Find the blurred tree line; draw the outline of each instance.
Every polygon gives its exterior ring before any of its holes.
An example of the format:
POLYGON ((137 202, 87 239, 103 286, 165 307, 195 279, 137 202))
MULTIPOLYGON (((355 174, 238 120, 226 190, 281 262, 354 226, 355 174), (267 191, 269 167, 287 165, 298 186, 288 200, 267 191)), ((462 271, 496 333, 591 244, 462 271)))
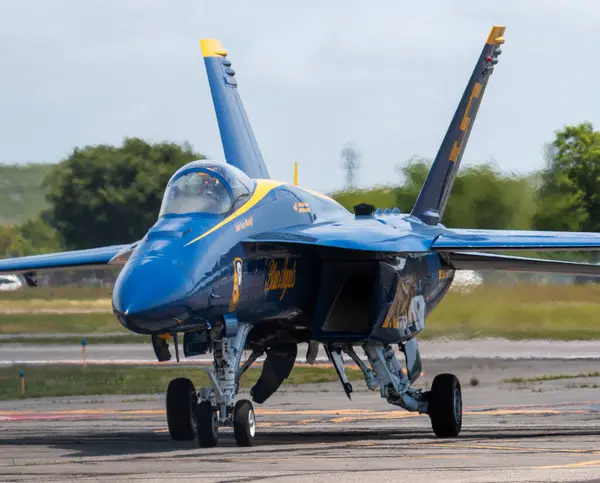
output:
MULTIPOLYGON (((528 175, 505 174, 493 163, 474 166, 462 166, 456 179, 448 205, 442 221, 448 227, 503 229, 526 229, 600 232, 600 132, 594 130, 591 123, 586 122, 575 126, 567 126, 557 132, 554 141, 546 146, 546 168, 528 175)), ((358 203, 367 202, 383 208, 397 206, 404 212, 410 211, 427 175, 431 162, 419 157, 413 157, 406 163, 397 167, 403 179, 401 184, 393 188, 385 187, 368 190, 346 190, 335 193, 334 197, 348 209, 358 203)))
MULTIPOLYGON (((193 160, 206 158, 187 144, 162 143, 152 144, 136 138, 128 138, 118 147, 105 145, 76 148, 69 157, 57 164, 45 179, 43 185, 50 208, 40 214, 39 218, 14 227, 0 226, 0 257, 27 255, 50 252, 62 249, 79 249, 130 242, 140 239, 156 220, 165 186, 171 175, 180 167, 193 160)), ((567 126, 557 132, 554 141, 546 146, 547 167, 541 171, 528 175, 505 174, 492 163, 469 167, 461 167, 442 223, 449 227, 532 229, 582 231, 600 231, 600 132, 595 132, 590 122, 574 126, 567 126)), ((397 206, 404 212, 410 211, 428 172, 430 161, 416 157, 398 167, 403 180, 398 186, 365 190, 352 188, 360 165, 360 154, 350 145, 346 145, 341 154, 344 165, 352 170, 350 178, 346 179, 347 189, 332 195, 348 209, 361 202, 368 202, 382 208, 397 206)))
MULTIPOLYGON (((505 228, 522 229, 531 229, 531 222, 536 209, 536 175, 523 176, 503 174, 495 165, 490 163, 469 167, 462 167, 456 179, 448 205, 442 220, 446 227, 501 229, 505 228)), ((396 205, 404 212, 410 212, 429 171, 430 163, 420 158, 413 158, 409 163, 399 168, 405 180, 395 191, 396 205)))
POLYGON ((106 245, 127 243, 140 239, 156 220, 165 187, 169 179, 176 170, 191 161, 206 158, 202 154, 194 152, 190 144, 161 143, 151 144, 137 138, 126 138, 120 146, 100 145, 74 149, 70 156, 56 165, 42 183, 50 207, 40 214, 39 218, 14 227, 0 226, 0 257, 40 254, 63 249, 82 249, 106 245))

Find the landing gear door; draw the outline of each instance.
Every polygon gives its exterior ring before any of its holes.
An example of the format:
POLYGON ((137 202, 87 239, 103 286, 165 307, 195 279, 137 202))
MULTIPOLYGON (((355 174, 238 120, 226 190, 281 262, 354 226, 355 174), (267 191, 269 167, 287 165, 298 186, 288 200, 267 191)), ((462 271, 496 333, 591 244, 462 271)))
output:
POLYGON ((405 270, 406 259, 398 258, 395 263, 383 262, 379 263, 375 286, 374 307, 376 314, 376 321, 369 339, 375 340, 385 343, 396 343, 411 338, 424 329, 426 308, 424 296, 418 292, 417 277, 405 270))

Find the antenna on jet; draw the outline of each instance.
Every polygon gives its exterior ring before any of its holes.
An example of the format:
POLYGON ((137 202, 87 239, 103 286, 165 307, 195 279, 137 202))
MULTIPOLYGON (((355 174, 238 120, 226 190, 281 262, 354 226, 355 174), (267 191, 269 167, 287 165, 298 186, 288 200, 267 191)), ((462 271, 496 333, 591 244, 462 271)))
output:
POLYGON ((294 161, 294 169, 293 182, 294 186, 298 186, 298 161, 294 161))

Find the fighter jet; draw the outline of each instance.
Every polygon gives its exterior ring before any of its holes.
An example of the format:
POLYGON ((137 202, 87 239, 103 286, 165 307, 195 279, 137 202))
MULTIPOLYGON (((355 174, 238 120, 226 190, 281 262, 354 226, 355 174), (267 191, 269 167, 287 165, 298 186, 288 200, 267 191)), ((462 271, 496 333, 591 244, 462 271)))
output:
POLYGON ((441 438, 458 436, 462 426, 462 399, 460 382, 453 374, 437 374, 429 391, 413 387, 422 373, 417 337, 426 327, 426 318, 447 293, 456 270, 491 270, 600 276, 600 267, 588 264, 510 256, 497 253, 513 250, 600 250, 600 234, 495 230, 447 229, 441 222, 476 115, 504 42, 504 27, 492 27, 424 184, 410 214, 360 203, 350 212, 328 196, 300 186, 271 179, 238 93, 238 81, 227 52, 216 39, 201 40, 201 47, 227 162, 194 161, 177 170, 167 184, 157 221, 141 240, 125 245, 1 260, 0 273, 21 273, 32 286, 38 271, 122 265, 111 300, 117 320, 132 332, 149 335, 159 361, 171 359, 169 340, 173 343, 178 361, 181 344, 186 358, 211 353, 214 361, 207 369, 211 386, 197 389, 188 378, 173 379, 166 390, 166 410, 169 432, 174 440, 197 440, 201 447, 216 446, 220 426, 233 426, 237 445, 252 446, 257 431, 252 401, 237 399, 240 377, 260 357, 266 355, 260 377, 250 392, 254 403, 263 404, 279 387, 294 367, 299 344, 307 344, 306 360, 313 363, 321 344, 336 370, 344 392, 350 397, 353 389, 345 373, 345 362, 351 360, 361 369, 368 388, 398 407, 429 415, 434 433, 441 438))

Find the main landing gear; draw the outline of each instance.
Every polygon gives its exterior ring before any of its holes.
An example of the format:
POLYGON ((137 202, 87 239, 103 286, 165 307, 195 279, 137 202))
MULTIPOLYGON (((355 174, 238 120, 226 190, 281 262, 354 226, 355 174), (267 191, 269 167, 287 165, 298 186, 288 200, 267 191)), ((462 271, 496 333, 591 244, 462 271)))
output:
POLYGON ((428 394, 428 412, 434 433, 439 437, 445 438, 458 436, 462 426, 462 396, 460 384, 458 378, 452 374, 440 374, 435 377, 432 386, 431 390, 428 394))
POLYGON ((167 389, 167 421, 172 440, 192 440, 196 438, 200 447, 212 447, 217 446, 219 426, 233 426, 235 439, 238 446, 252 446, 256 432, 256 424, 253 406, 249 400, 240 400, 236 402, 240 377, 261 354, 254 351, 241 368, 240 366, 241 358, 250 327, 246 324, 237 324, 237 321, 230 321, 230 328, 226 325, 214 327, 211 333, 213 345, 214 362, 207 371, 211 382, 211 387, 200 389, 197 393, 190 379, 180 378, 172 380, 167 389))
POLYGON ((415 389, 411 386, 421 374, 421 363, 416 338, 399 345, 406 358, 406 371, 403 370, 391 345, 385 344, 364 344, 362 347, 372 368, 370 368, 359 358, 352 346, 326 346, 326 353, 334 366, 344 390, 349 398, 352 390, 346 377, 342 352, 346 353, 360 367, 369 390, 375 391, 379 389, 382 397, 390 403, 411 411, 429 415, 434 433, 439 437, 445 438, 459 436, 462 424, 462 394, 459 380, 453 374, 441 374, 435 377, 430 391, 415 389))
MULTIPOLYGON (((240 377, 263 352, 255 350, 240 367, 242 354, 250 328, 248 324, 238 324, 234 320, 228 328, 226 320, 224 325, 212 329, 211 336, 214 359, 212 366, 207 370, 212 385, 196 392, 192 382, 185 378, 174 379, 169 385, 167 393, 167 420, 170 433, 174 440, 192 440, 196 438, 200 447, 214 447, 218 442, 218 434, 220 426, 232 426, 236 442, 240 446, 252 446, 256 435, 256 420, 252 403, 248 400, 236 401, 240 377)), ((378 391, 390 403, 410 411, 429 415, 434 433, 441 438, 457 437, 462 427, 462 392, 458 379, 453 374, 441 374, 435 377, 430 392, 411 387, 421 374, 421 363, 416 338, 398 345, 405 357, 406 369, 402 368, 391 344, 369 343, 362 345, 368 364, 357 355, 352 345, 326 345, 326 352, 335 369, 349 399, 353 390, 345 373, 343 353, 350 357, 362 371, 369 391, 378 391)), ((263 402, 289 374, 296 356, 296 345, 292 349, 281 346, 277 352, 268 353, 267 360, 263 366, 262 383, 258 382, 252 392, 254 401, 263 402)))

